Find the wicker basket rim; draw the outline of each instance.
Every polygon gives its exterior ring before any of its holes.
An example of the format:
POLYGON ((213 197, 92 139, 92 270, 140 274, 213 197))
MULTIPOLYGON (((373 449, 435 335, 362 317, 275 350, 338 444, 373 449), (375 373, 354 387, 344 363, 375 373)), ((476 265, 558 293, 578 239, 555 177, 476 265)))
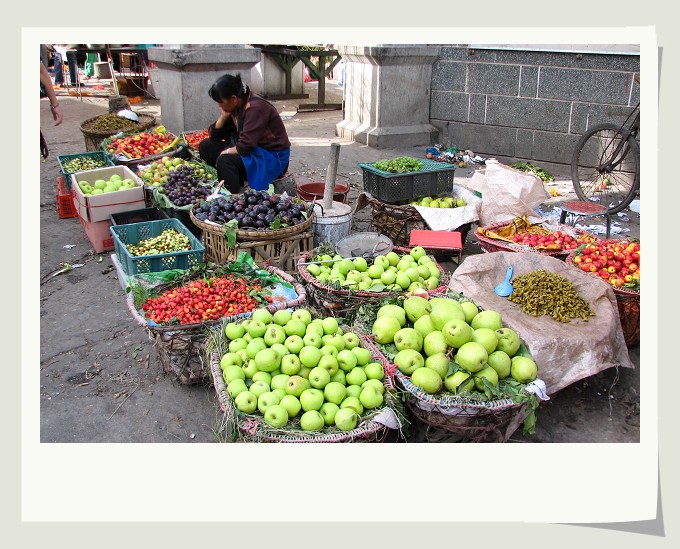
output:
POLYGON ((140 118, 139 125, 135 128, 130 128, 123 130, 123 129, 105 132, 97 131, 93 131, 86 128, 87 124, 92 122, 99 118, 101 115, 90 118, 81 123, 80 128, 83 133, 93 137, 108 137, 114 135, 120 131, 128 131, 136 129, 145 129, 152 126, 155 122, 155 118, 153 115, 138 113, 138 117, 140 118), (142 122, 141 118, 148 119, 144 122, 142 122))
MULTIPOLYGON (((273 229, 265 231, 252 231, 236 229, 236 238, 252 240, 278 240, 283 237, 288 236, 293 236, 305 232, 312 224, 314 217, 314 212, 311 212, 305 221, 296 225, 279 229, 273 229)), ((223 225, 219 227, 204 222, 198 219, 194 216, 193 211, 196 206, 195 204, 189 211, 190 218, 196 225, 205 231, 222 236, 226 231, 226 227, 223 225)))
MULTIPOLYGON (((626 296, 635 297, 640 298, 640 291, 631 290, 618 288, 611 286, 614 293, 619 295, 626 296)), ((578 269, 574 263, 573 260, 576 254, 575 250, 570 252, 565 259, 565 262, 570 265, 574 268, 578 269)), ((603 242, 609 242, 613 239, 608 240, 603 242)))
MULTIPOLYGON (((308 272, 305 266, 299 264, 305 262, 305 260, 311 256, 313 252, 305 252, 300 255, 297 267, 299 275, 307 282, 319 289, 338 296, 349 296, 373 298, 378 297, 396 297, 404 294, 406 292, 374 292, 359 290, 350 290, 336 289, 320 282, 308 272)), ((448 278, 442 266, 438 262, 433 260, 442 274, 440 280, 445 282, 435 289, 427 291, 430 294, 437 294, 443 292, 448 286, 448 278)), ((392 249, 402 251, 408 249, 403 247, 396 246, 392 249)))
MULTIPOLYGON (((126 298, 127 307, 137 324, 153 333, 168 332, 189 332, 198 331, 215 326, 224 321, 224 318, 228 318, 235 321, 240 319, 244 319, 250 316, 252 312, 226 317, 209 322, 179 325, 164 326, 158 325, 150 325, 145 317, 140 314, 134 304, 134 297, 131 291, 126 298)), ((271 303, 265 308, 272 313, 281 309, 285 309, 297 306, 303 304, 306 300, 306 291, 303 285, 298 282, 294 277, 276 267, 270 265, 264 268, 272 273, 277 275, 283 280, 293 285, 298 296, 296 299, 283 302, 271 303)))

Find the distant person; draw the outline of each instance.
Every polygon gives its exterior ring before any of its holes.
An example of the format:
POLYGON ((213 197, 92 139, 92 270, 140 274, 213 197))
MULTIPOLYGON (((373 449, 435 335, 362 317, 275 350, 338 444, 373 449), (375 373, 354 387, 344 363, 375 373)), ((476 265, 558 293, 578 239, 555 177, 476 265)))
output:
POLYGON ((288 170, 291 144, 281 117, 275 106, 263 98, 251 92, 250 88, 242 82, 241 75, 223 75, 209 89, 208 94, 219 106, 220 116, 209 128, 210 136, 199 143, 199 156, 208 164, 216 168, 219 179, 231 193, 239 193, 246 184, 256 190, 266 190, 272 182, 284 176, 288 170))
POLYGON ((64 84, 64 73, 63 68, 65 59, 67 60, 69 72, 69 79, 72 86, 77 85, 77 73, 78 69, 76 51, 68 48, 66 44, 53 44, 54 54, 54 73, 55 75, 54 84, 60 86, 64 84))
MULTIPOLYGON (((46 67, 41 60, 40 65, 40 91, 41 99, 46 96, 50 102, 50 109, 56 126, 61 124, 63 120, 63 115, 53 87, 50 75, 46 67)), ((40 135, 40 147, 42 156, 46 159, 49 155, 49 150, 41 130, 40 135)))

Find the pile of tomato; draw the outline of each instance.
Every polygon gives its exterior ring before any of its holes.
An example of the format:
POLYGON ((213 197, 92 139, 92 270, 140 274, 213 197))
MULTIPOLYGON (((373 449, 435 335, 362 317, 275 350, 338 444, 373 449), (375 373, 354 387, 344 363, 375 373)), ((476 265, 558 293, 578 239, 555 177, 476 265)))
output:
POLYGON ((609 240, 587 245, 574 255, 573 262, 576 266, 585 272, 591 273, 601 278, 616 288, 621 288, 639 292, 640 282, 640 243, 636 241, 622 240, 609 240))
POLYGON ((259 283, 249 282, 241 278, 232 276, 200 278, 179 287, 167 290, 156 297, 147 299, 142 306, 145 317, 160 325, 175 324, 190 324, 216 320, 252 311, 262 305, 261 299, 269 303, 274 300, 259 283))
POLYGON ((575 249, 581 245, 591 243, 597 240, 594 236, 587 234, 580 234, 573 236, 561 231, 554 231, 547 234, 530 233, 528 232, 517 233, 511 237, 512 241, 518 244, 529 246, 535 248, 542 248, 557 251, 570 251, 575 249))
POLYGON ((209 137, 209 131, 206 129, 199 131, 185 134, 185 138, 188 145, 193 149, 198 150, 200 142, 205 139, 209 137))
POLYGON ((148 132, 140 132, 133 135, 122 137, 113 137, 108 145, 107 150, 112 154, 122 153, 131 158, 140 158, 159 154, 172 148, 171 145, 179 141, 176 137, 170 133, 148 132))

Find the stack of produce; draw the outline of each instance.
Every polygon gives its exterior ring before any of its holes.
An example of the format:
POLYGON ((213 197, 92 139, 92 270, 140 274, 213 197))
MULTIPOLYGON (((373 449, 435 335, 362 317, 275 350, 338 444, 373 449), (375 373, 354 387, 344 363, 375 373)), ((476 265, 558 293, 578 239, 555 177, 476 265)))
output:
POLYGON ((181 143, 181 139, 166 131, 156 129, 153 131, 144 131, 118 137, 115 136, 105 141, 105 150, 112 155, 116 155, 121 154, 130 159, 137 159, 161 154, 174 149, 181 143))
POLYGON ((136 174, 143 180, 145 184, 151 187, 155 187, 167 182, 169 174, 180 166, 185 164, 194 168, 194 174, 200 179, 216 183, 216 173, 208 167, 197 162, 177 157, 164 156, 150 164, 144 166, 140 166, 136 174))
POLYGON ((571 262, 583 271, 591 273, 607 282, 615 288, 639 293, 640 285, 640 242, 636 240, 614 239, 585 245, 576 250, 570 258, 571 262))
POLYGON ((192 249, 192 244, 188 235, 183 234, 175 229, 168 229, 163 231, 160 235, 142 240, 135 244, 127 244, 126 247, 131 256, 141 256, 159 254, 163 254, 192 249))
POLYGON ((195 150, 198 150, 200 142, 209 137, 209 131, 206 129, 198 131, 192 132, 185 132, 184 137, 189 147, 195 150))
POLYGON ((241 435, 252 440, 311 442, 318 441, 340 442, 360 437, 374 439, 385 434, 385 426, 373 420, 395 406, 389 392, 392 386, 380 357, 375 357, 364 345, 359 335, 341 327, 335 317, 315 317, 307 307, 291 310, 280 310, 272 314, 265 310, 256 310, 248 320, 227 323, 213 336, 212 363, 213 376, 223 410, 236 418, 241 435))
POLYGON ((462 207, 467 205, 466 201, 462 198, 457 199, 451 196, 427 196, 407 201, 402 202, 410 205, 414 205, 435 208, 449 208, 462 207))

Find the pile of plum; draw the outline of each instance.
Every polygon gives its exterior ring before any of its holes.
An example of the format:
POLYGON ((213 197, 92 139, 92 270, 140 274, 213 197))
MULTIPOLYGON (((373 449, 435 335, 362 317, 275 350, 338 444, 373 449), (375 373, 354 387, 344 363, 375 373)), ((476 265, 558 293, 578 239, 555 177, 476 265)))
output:
POLYGON ((212 183, 206 178, 196 177, 194 166, 183 164, 178 166, 168 174, 168 181, 159 187, 159 192, 165 193, 170 200, 177 206, 186 206, 193 203, 197 203, 203 200, 213 192, 212 183))
POLYGON ((228 197, 218 197, 212 200, 203 202, 194 208, 193 215, 199 220, 223 224, 233 220, 238 221, 238 227, 242 229, 274 229, 293 226, 303 222, 307 219, 306 208, 304 204, 288 196, 272 195, 265 191, 246 190, 241 194, 228 197))

